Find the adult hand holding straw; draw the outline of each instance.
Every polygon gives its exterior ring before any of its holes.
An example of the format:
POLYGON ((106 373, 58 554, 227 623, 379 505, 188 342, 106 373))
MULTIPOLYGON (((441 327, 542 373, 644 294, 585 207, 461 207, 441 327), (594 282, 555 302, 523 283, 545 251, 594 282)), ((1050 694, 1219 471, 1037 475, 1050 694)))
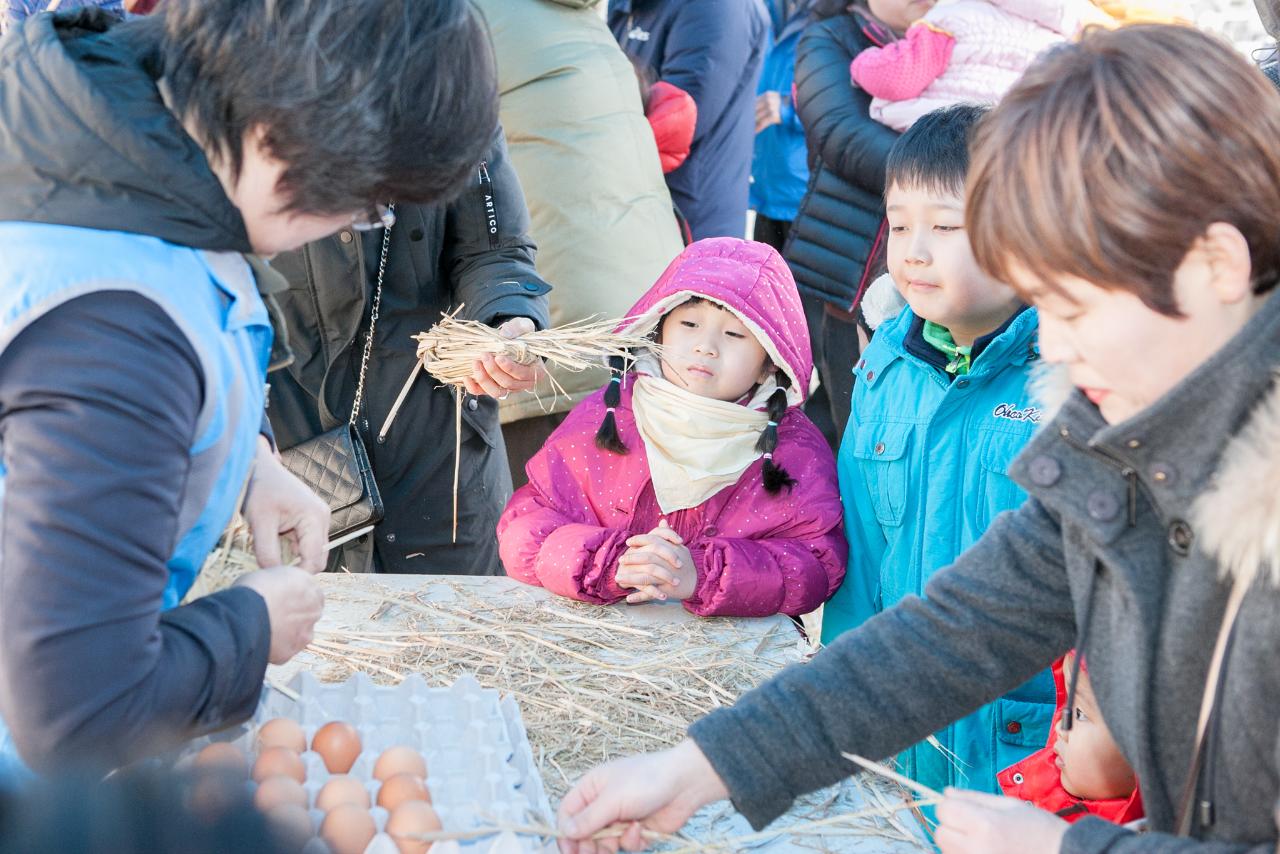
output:
POLYGON ((563 854, 612 854, 620 848, 633 851, 645 849, 653 835, 675 833, 702 806, 728 797, 728 790, 693 740, 686 739, 667 751, 630 757, 596 768, 584 776, 562 801, 558 815, 559 828, 566 837, 559 842, 563 854), (617 822, 630 822, 620 837, 592 839, 595 833, 617 822))
MULTIPOLYGON (((473 395, 487 395, 496 399, 504 399, 512 392, 532 390, 542 374, 542 360, 538 359, 529 364, 523 364, 505 355, 487 353, 474 361, 472 375, 464 380, 464 386, 467 392, 473 395)), ((524 317, 517 317, 506 321, 498 327, 498 333, 506 339, 516 339, 535 330, 534 321, 524 317)))

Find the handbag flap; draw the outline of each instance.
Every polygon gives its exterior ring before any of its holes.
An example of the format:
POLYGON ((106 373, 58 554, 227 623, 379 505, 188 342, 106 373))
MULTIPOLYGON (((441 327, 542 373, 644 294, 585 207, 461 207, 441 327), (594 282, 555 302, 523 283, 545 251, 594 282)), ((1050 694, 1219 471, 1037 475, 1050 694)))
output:
POLYGON ((282 452, 281 457, 286 468, 314 490, 326 503, 334 514, 359 502, 364 498, 365 489, 361 474, 361 463, 353 444, 350 425, 344 424, 282 452))

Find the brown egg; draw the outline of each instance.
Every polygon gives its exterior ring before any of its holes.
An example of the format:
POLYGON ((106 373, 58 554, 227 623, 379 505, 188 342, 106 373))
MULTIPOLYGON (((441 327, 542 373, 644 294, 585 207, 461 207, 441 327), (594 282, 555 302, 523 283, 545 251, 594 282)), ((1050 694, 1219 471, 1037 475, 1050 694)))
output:
POLYGON ((346 722, 334 721, 324 725, 314 735, 311 746, 312 750, 321 756, 328 771, 335 774, 347 774, 360 754, 362 748, 360 736, 356 729, 346 722))
POLYGON ((307 742, 305 734, 301 726, 290 718, 275 718, 264 724, 259 730, 257 736, 257 746, 259 750, 274 746, 285 747, 300 754, 307 750, 307 742))
POLYGON ((196 768, 217 768, 243 777, 248 775, 248 762, 246 757, 240 749, 227 742, 213 742, 208 745, 198 752, 193 763, 196 768))
POLYGON ((242 773, 229 772, 226 768, 206 766, 194 769, 186 796, 187 807, 202 821, 214 822, 236 810, 242 808, 245 795, 245 779, 242 773))
POLYGON ((269 777, 280 775, 291 777, 299 783, 305 782, 306 774, 303 762, 299 755, 288 748, 280 747, 268 747, 261 752, 254 764, 252 774, 253 781, 260 783, 269 777))
POLYGON ((260 811, 267 812, 277 806, 289 804, 307 808, 309 801, 308 795, 302 785, 291 776, 277 775, 264 778, 259 784, 254 794, 254 804, 260 811))
POLYGON ((368 791, 362 782, 356 778, 344 775, 339 775, 331 778, 320 790, 317 795, 315 804, 316 808, 328 812, 340 804, 348 803, 357 805, 367 810, 370 806, 370 797, 368 791))
POLYGON ((439 817, 431 805, 424 801, 405 801, 390 813, 385 829, 395 842, 401 854, 425 854, 431 847, 432 843, 407 837, 412 834, 422 834, 440 831, 442 827, 439 817))
POLYGON ((393 810, 401 803, 411 800, 418 800, 430 803, 431 799, 429 791, 423 780, 413 774, 401 773, 392 776, 383 782, 378 792, 377 804, 389 811, 393 810))
POLYGON ((306 808, 295 804, 281 804, 266 812, 266 816, 272 827, 273 834, 281 843, 283 850, 296 851, 301 850, 315 834, 311 817, 306 808))
POLYGON ((375 764, 373 772, 374 778, 383 781, 397 774, 408 773, 425 780, 427 776, 427 768, 425 760, 419 752, 408 746, 399 745, 388 748, 379 757, 375 764))
POLYGON ((327 814, 321 826, 321 836, 331 849, 332 854, 363 854, 376 832, 376 825, 369 811, 354 804, 340 804, 327 814))

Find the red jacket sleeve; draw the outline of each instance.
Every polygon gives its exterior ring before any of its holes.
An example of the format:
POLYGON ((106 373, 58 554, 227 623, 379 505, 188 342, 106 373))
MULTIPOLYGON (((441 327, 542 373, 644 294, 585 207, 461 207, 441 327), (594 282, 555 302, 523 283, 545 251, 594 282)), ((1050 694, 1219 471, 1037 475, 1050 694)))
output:
POLYGON ((671 83, 659 80, 650 91, 650 98, 646 114, 654 134, 664 175, 678 168, 688 157, 694 137, 697 118, 697 105, 688 93, 671 83))

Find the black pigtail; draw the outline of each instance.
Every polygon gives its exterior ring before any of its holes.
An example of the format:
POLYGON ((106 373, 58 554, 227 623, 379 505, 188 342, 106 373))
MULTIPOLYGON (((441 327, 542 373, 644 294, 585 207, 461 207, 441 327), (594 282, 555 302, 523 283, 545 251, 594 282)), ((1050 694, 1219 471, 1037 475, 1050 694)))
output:
POLYGON ((762 452, 764 457, 763 474, 763 481, 766 491, 776 495, 785 486, 789 491, 797 482, 785 470, 774 462, 773 454, 778 442, 778 425, 787 409, 787 397, 786 390, 789 380, 785 374, 779 372, 777 376, 778 387, 769 397, 767 407, 768 423, 756 446, 756 450, 762 452))
POLYGON ((630 451, 622 441, 618 432, 615 411, 620 402, 622 374, 625 370, 625 363, 622 357, 615 356, 609 358, 609 366, 613 374, 604 393, 604 402, 607 408, 605 417, 595 436, 596 446, 620 455, 625 455, 630 451))

